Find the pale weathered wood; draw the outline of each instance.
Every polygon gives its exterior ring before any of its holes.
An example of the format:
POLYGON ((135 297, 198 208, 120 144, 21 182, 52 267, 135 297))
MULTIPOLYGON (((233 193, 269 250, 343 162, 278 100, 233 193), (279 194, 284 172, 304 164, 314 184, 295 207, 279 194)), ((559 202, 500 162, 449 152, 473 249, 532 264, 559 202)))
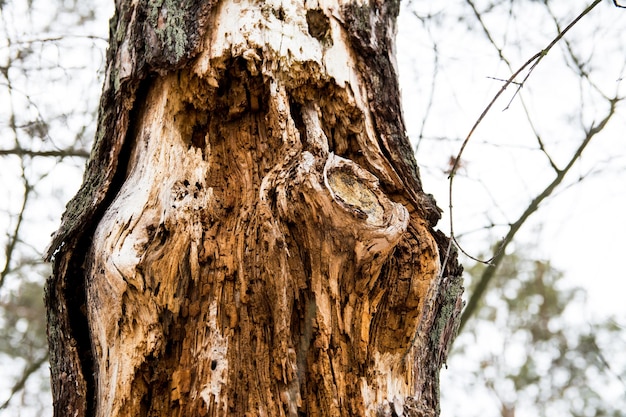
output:
POLYGON ((71 205, 51 249, 55 256, 55 274, 48 286, 53 378, 65 373, 77 381, 76 390, 63 397, 59 383, 54 390, 57 416, 64 405, 80 416, 189 416, 193 415, 314 416, 436 415, 438 411, 438 373, 453 334, 460 303, 460 270, 453 255, 443 271, 441 263, 448 240, 433 228, 440 215, 431 198, 422 192, 418 171, 404 132, 393 58, 393 34, 398 5, 394 2, 320 2, 228 0, 179 6, 170 1, 120 5, 112 42, 98 138, 85 184, 71 205), (97 164, 112 171, 102 174, 93 168, 97 164))

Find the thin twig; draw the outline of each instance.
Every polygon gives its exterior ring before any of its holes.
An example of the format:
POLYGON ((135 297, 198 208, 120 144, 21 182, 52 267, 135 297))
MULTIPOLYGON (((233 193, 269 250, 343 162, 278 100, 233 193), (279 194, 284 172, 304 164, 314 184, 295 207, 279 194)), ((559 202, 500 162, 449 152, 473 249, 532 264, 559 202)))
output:
POLYGON ((48 361, 49 354, 46 350, 46 354, 42 357, 35 361, 30 363, 24 370, 21 377, 13 386, 7 399, 0 406, 0 410, 7 408, 14 395, 18 392, 23 389, 27 381, 31 375, 35 372, 44 364, 48 361))
POLYGON ((553 193, 557 186, 561 184, 567 174, 581 155, 594 136, 604 129, 610 119, 614 116, 619 98, 616 97, 610 100, 610 108, 608 113, 602 121, 588 130, 585 137, 564 168, 557 172, 555 179, 536 197, 532 201, 515 223, 511 224, 508 232, 499 245, 498 250, 481 276, 462 314, 458 332, 460 333, 467 322, 475 312, 477 305, 505 255, 505 249, 512 240, 521 227, 533 213, 537 211, 541 203, 553 193))
POLYGON ((0 156, 15 155, 19 156, 40 157, 73 157, 88 158, 90 155, 88 151, 79 149, 62 149, 58 150, 38 151, 31 150, 27 149, 17 148, 13 148, 11 149, 0 149, 0 156))
MULTIPOLYGON (((471 259, 481 263, 490 264, 503 250, 502 245, 490 259, 486 260, 481 260, 471 255, 461 247, 454 234, 453 215, 453 180, 459 165, 463 153, 473 134, 491 109, 495 103, 508 87, 524 70, 530 66, 526 75, 519 85, 513 97, 517 95, 534 70, 537 66, 554 46, 563 38, 568 31, 602 1, 596 0, 582 12, 542 50, 538 52, 525 62, 503 85, 483 111, 473 126, 462 144, 449 175, 449 210, 450 232, 451 237, 449 245, 453 244, 464 254, 471 259)), ((442 274, 448 261, 448 256, 446 256, 443 263, 442 274)), ((446 252, 450 254, 450 246, 446 252)))
POLYGON ((87 35, 65 34, 66 35, 53 36, 45 38, 38 38, 26 39, 18 41, 13 41, 8 45, 0 46, 0 49, 3 49, 17 46, 30 45, 36 43, 48 43, 64 41, 70 39, 98 41, 108 42, 108 38, 100 36, 94 35, 87 35))
MULTIPOLYGON (((17 215, 16 223, 12 235, 7 236, 8 240, 5 249, 5 262, 2 271, 0 271, 0 289, 3 286, 6 278, 11 271, 11 264, 13 260, 13 256, 17 243, 18 243, 26 209, 32 191, 33 189, 23 173, 23 183, 24 190, 22 198, 22 204, 17 215)), ((24 172, 24 168, 22 165, 22 172, 24 172)))

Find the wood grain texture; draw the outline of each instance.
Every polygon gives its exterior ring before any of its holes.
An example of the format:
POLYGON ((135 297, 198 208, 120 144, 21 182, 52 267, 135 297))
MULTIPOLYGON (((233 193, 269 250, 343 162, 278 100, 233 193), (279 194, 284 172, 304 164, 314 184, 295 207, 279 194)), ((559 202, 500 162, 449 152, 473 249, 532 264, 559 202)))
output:
POLYGON ((448 240, 433 229, 440 212, 421 188, 417 167, 404 131, 393 59, 393 38, 398 5, 393 2, 337 3, 304 6, 296 1, 151 2, 121 3, 112 24, 112 42, 97 139, 82 189, 71 203, 48 254, 56 260, 47 295, 55 415, 100 416, 186 415, 320 416, 433 415, 438 412, 438 372, 445 357, 460 305, 460 271, 454 257, 441 272, 441 259, 448 240))

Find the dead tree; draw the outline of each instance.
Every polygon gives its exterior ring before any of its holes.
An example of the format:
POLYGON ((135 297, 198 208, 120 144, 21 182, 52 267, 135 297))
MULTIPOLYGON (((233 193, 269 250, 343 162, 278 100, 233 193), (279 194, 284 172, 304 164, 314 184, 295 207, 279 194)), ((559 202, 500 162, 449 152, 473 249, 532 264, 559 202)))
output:
POLYGON ((459 267, 444 235, 433 229, 441 215, 432 198, 423 192, 414 156, 405 133, 394 56, 395 21, 400 7, 398 1, 221 1, 119 1, 111 25, 106 78, 100 106, 98 131, 82 187, 69 205, 47 255, 55 265, 46 289, 55 415, 60 416, 433 416, 438 414, 438 374, 455 329, 462 290, 459 267))

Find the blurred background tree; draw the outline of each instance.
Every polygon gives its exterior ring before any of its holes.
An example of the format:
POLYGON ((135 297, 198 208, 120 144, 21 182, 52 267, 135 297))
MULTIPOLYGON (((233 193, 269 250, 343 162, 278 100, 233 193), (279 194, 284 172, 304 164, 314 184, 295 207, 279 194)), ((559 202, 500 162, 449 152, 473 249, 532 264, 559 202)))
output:
MULTIPOLYGON (((626 416, 626 336, 623 310, 614 315, 594 306, 625 290, 618 262, 624 247, 620 243, 625 233, 623 172, 626 165, 624 92, 626 13, 609 0, 602 1, 554 47, 520 89, 514 83, 475 132, 457 168, 454 192, 454 234, 467 253, 493 255, 486 251, 504 240, 508 247, 490 268, 466 257, 468 297, 474 305, 449 359, 449 369, 443 372, 442 416, 626 416), (481 297, 475 289, 490 274, 481 297)), ((42 285, 49 272, 40 257, 58 223, 65 203, 78 187, 93 136, 108 34, 107 21, 115 6, 111 0, 0 0, 0 337, 0 416, 51 415, 42 285)), ((426 187, 448 212, 448 175, 472 125, 506 79, 527 59, 543 49, 592 1, 488 0, 404 1, 400 20, 398 54, 406 119, 426 187)), ((527 72, 514 82, 522 83, 527 72)))
POLYGON ((51 415, 51 402, 42 286, 50 268, 42 262, 42 255, 51 234, 57 227, 66 201, 74 194, 81 181, 83 167, 89 151, 95 128, 95 119, 107 40, 106 16, 112 12, 113 3, 98 1, 72 1, 0 0, 0 370, 0 416, 51 415))
MULTIPOLYGON (((535 259, 529 247, 521 247, 505 257, 486 296, 479 304, 476 314, 456 340, 446 373, 451 386, 466 388, 462 391, 442 389, 443 403, 450 408, 443 414, 451 416, 587 416, 622 416, 626 407, 626 363, 622 353, 626 342, 624 330, 614 317, 606 317, 599 321, 581 319, 581 314, 586 308, 585 290, 566 284, 562 272, 552 267, 549 260, 535 259)), ((468 291, 470 295, 486 266, 476 263, 468 272, 470 277, 468 291)))

